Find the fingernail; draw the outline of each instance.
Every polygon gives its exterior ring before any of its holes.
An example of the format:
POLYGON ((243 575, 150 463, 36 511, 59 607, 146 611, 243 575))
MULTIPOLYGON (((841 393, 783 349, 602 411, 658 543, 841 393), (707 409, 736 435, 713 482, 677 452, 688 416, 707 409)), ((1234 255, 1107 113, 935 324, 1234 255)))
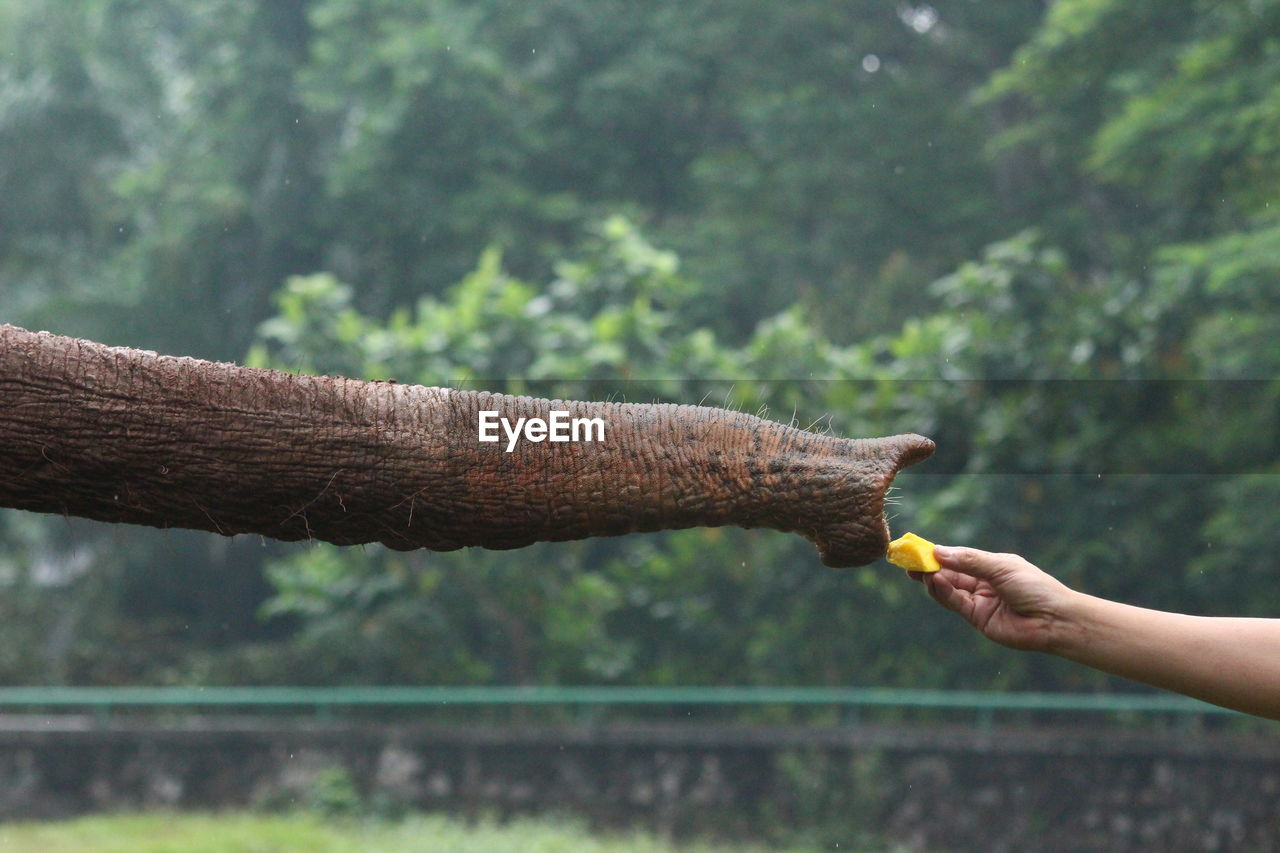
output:
POLYGON ((934 557, 940 561, 947 561, 951 559, 955 556, 955 550, 952 546, 938 545, 934 545, 934 557))

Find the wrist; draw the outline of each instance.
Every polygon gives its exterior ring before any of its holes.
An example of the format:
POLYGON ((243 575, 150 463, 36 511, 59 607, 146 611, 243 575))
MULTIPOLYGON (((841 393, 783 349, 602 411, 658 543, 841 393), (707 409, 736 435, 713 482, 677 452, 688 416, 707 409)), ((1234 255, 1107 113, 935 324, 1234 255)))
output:
POLYGON ((1047 634, 1045 652, 1069 659, 1077 659, 1087 645, 1091 615, 1094 611, 1099 600, 1088 594, 1068 589, 1059 606, 1055 609, 1050 629, 1047 634))

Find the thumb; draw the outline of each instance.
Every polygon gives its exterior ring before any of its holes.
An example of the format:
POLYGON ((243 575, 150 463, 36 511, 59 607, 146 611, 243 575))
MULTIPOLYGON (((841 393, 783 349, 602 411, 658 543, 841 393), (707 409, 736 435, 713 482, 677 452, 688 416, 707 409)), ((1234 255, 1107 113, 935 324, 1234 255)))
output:
POLYGON ((935 545, 933 554, 941 566, 979 579, 992 580, 1007 572, 1006 558, 1012 555, 999 554, 968 547, 935 545))

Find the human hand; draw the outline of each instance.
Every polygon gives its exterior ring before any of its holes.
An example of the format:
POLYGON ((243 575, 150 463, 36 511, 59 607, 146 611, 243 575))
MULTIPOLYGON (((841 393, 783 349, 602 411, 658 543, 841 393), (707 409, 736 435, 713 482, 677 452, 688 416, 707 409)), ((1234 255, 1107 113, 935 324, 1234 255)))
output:
POLYGON ((1076 593, 1020 556, 1013 554, 993 553, 971 548, 940 546, 934 547, 934 555, 942 568, 932 573, 908 572, 911 577, 922 582, 933 599, 946 608, 958 613, 989 639, 1010 647, 1023 650, 1052 651, 1058 643, 1070 602, 1076 593))

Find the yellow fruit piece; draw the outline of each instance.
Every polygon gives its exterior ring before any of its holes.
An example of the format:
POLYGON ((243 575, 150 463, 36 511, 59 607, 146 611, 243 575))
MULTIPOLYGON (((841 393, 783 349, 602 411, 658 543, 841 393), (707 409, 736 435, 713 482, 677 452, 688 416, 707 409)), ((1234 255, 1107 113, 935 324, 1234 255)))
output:
POLYGON ((928 572, 938 572, 940 566, 933 554, 934 544, 912 533, 908 533, 891 542, 888 547, 887 557, 888 561, 909 571, 928 572))

